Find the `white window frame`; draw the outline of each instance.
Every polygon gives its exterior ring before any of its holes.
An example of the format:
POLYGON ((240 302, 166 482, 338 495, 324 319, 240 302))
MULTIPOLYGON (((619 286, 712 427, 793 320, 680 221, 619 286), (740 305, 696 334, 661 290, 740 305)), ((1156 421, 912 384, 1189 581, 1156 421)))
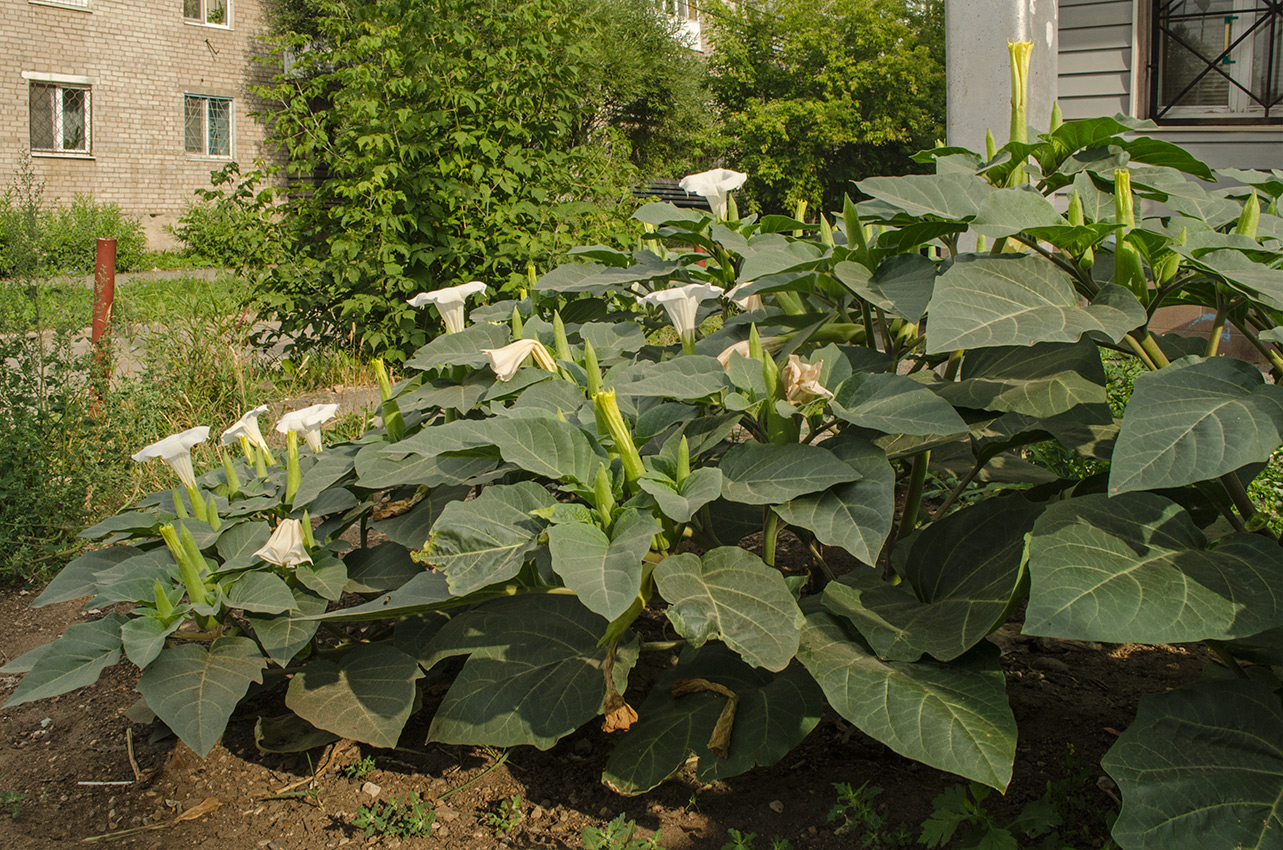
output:
POLYGON ((184 22, 191 25, 230 29, 232 25, 232 0, 222 0, 225 20, 221 22, 208 21, 211 0, 194 0, 199 5, 200 17, 188 17, 186 8, 187 0, 178 0, 183 4, 182 13, 184 22))
MULTIPOLYGON (((1162 88, 1161 67, 1162 34, 1157 29, 1157 7, 1163 0, 1140 0, 1136 3, 1134 55, 1149 56, 1153 77, 1144 84, 1134 78, 1133 93, 1145 102, 1134 102, 1134 114, 1153 118, 1161 123, 1180 125, 1236 124, 1246 127, 1254 125, 1275 125, 1283 111, 1283 104, 1274 104, 1267 119, 1264 108, 1233 83, 1228 84, 1225 105, 1174 105, 1165 107, 1159 100, 1162 88)), ((1259 4, 1249 0, 1235 2, 1235 12, 1226 14, 1228 54, 1231 76, 1247 87, 1251 87, 1252 79, 1242 80, 1233 70, 1245 71, 1250 74, 1254 64, 1255 37, 1244 37, 1250 27, 1243 13, 1253 11, 1259 4)), ((1139 72, 1141 63, 1135 62, 1134 70, 1139 72)))
POLYGON ((21 77, 27 82, 28 104, 28 146, 30 154, 36 157, 93 158, 92 134, 93 124, 93 79, 84 76, 22 72, 21 77), (54 125, 49 129, 54 148, 35 148, 31 146, 30 128, 32 84, 54 87, 56 103, 51 112, 54 125), (69 90, 85 91, 84 148, 65 149, 60 119, 65 108, 63 101, 64 93, 69 90))
POLYGON ((89 0, 29 0, 29 4, 34 5, 40 5, 86 12, 93 12, 89 4, 89 0))
POLYGON ((234 158, 235 118, 234 99, 229 97, 188 92, 184 94, 182 103, 183 115, 183 148, 187 156, 223 161, 229 161, 234 158), (215 101, 227 103, 228 125, 227 129, 228 149, 226 154, 214 154, 209 152, 210 126, 210 104, 215 101), (197 100, 202 102, 203 122, 202 147, 200 151, 193 151, 187 147, 187 125, 186 127, 187 105, 189 100, 197 100))

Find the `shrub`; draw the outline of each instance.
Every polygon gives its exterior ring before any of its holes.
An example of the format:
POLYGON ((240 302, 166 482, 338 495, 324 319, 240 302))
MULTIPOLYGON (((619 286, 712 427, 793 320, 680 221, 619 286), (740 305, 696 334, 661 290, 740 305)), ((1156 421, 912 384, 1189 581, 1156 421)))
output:
POLYGON ((238 164, 233 162, 211 173, 212 189, 197 191, 198 199, 189 204, 172 231, 198 258, 217 265, 242 271, 261 270, 284 259, 283 233, 277 209, 275 187, 262 185, 267 178, 265 172, 257 169, 242 176, 238 164))
POLYGON ((42 227, 41 240, 45 260, 44 271, 48 273, 66 273, 89 274, 94 271, 98 238, 116 238, 116 270, 133 271, 141 268, 146 242, 139 219, 124 215, 116 203, 96 203, 91 195, 76 195, 68 206, 52 206, 46 211, 42 227))

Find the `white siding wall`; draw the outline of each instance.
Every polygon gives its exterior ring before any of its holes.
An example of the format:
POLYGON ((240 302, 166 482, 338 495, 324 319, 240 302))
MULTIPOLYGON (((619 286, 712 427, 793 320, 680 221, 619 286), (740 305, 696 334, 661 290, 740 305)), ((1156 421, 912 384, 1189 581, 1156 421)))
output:
MULTIPOLYGON (((1065 119, 1079 119, 1119 113, 1135 115, 1145 97, 1133 97, 1133 79, 1146 86, 1144 73, 1132 75, 1138 47, 1148 41, 1133 26, 1137 8, 1132 0, 1060 0, 1059 19, 1058 94, 1065 119)), ((1265 127, 1219 127, 1209 126, 1166 128, 1150 134, 1182 145, 1214 167, 1261 168, 1283 168, 1283 127, 1276 125, 1265 127)))

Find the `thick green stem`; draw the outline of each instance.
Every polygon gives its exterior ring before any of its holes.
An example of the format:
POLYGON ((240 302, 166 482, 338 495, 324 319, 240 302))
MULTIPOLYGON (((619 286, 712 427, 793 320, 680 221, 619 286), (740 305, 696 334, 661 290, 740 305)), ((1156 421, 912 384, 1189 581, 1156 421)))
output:
MULTIPOLYGON (((1257 518, 1257 509, 1236 473, 1231 472, 1220 476, 1220 480, 1235 507, 1241 516, 1246 528, 1250 530, 1261 522, 1257 518)), ((1256 529, 1273 540, 1273 535, 1267 526, 1256 529)))
POLYGON ((1149 356, 1153 363, 1159 368, 1170 366, 1170 362, 1154 338, 1147 331, 1140 341, 1142 347, 1149 356))
POLYGON ((862 319, 865 335, 865 344, 869 347, 876 348, 875 339, 876 339, 873 322, 871 307, 868 301, 860 298, 860 303, 862 319))
POLYGON ((939 519, 945 516, 950 507, 954 504, 964 490, 974 479, 983 468, 984 463, 977 461, 969 472, 959 482, 951 491, 937 510, 934 515, 934 519, 939 519))
POLYGON ((1218 308, 1203 356, 1211 358, 1217 356, 1227 317, 1232 301, 1225 299, 1219 291, 1217 292, 1218 308))
POLYGON ((1234 326, 1272 365, 1272 373, 1276 382, 1283 381, 1283 358, 1275 348, 1262 342, 1256 333, 1243 322, 1233 321, 1234 326))
POLYGON ((917 527, 918 516, 921 506, 923 492, 930 459, 930 450, 919 453, 914 458, 899 529, 897 535, 897 539, 903 539, 917 527))
POLYGON ((1155 371, 1159 368, 1150 357, 1141 344, 1133 335, 1127 334, 1124 339, 1135 354, 1149 370, 1155 371))
POLYGON ((949 356, 944 375, 944 380, 950 382, 956 378, 965 351, 961 349, 952 352, 949 356))

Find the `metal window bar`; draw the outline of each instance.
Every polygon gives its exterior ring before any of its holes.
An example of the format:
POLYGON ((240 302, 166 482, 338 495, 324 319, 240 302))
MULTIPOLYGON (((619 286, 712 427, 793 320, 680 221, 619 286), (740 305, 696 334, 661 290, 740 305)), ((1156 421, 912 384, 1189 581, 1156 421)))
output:
MULTIPOLYGON (((1174 14, 1173 9, 1183 0, 1157 0, 1153 24, 1153 55, 1158 58, 1165 37, 1182 47, 1205 66, 1169 103, 1162 104, 1162 85, 1165 67, 1162 61, 1156 57, 1151 63, 1151 101, 1158 108, 1153 118, 1161 120, 1213 71, 1263 109, 1262 122, 1281 123, 1282 117, 1270 114, 1283 100, 1283 93, 1275 80, 1275 69, 1283 59, 1279 54, 1283 48, 1283 41, 1280 37, 1280 20, 1283 16, 1283 0, 1259 0, 1255 6, 1233 10, 1235 15, 1253 14, 1257 17, 1249 27, 1213 58, 1208 58, 1177 31, 1174 25, 1181 22, 1226 17, 1225 10, 1174 14), (1231 53, 1264 27, 1267 31, 1265 72, 1261 91, 1255 93, 1223 68, 1231 53)), ((1224 119, 1210 117, 1202 119, 1186 119, 1191 123, 1220 121, 1224 119)), ((1230 117, 1240 120, 1256 117, 1249 113, 1242 113, 1230 117)))
POLYGON ((91 119, 91 92, 90 88, 61 86, 56 84, 32 82, 29 91, 29 143, 31 151, 82 153, 90 153, 91 119))
POLYGON ((207 102, 208 106, 208 156, 231 157, 231 101, 226 99, 208 98, 207 102))

